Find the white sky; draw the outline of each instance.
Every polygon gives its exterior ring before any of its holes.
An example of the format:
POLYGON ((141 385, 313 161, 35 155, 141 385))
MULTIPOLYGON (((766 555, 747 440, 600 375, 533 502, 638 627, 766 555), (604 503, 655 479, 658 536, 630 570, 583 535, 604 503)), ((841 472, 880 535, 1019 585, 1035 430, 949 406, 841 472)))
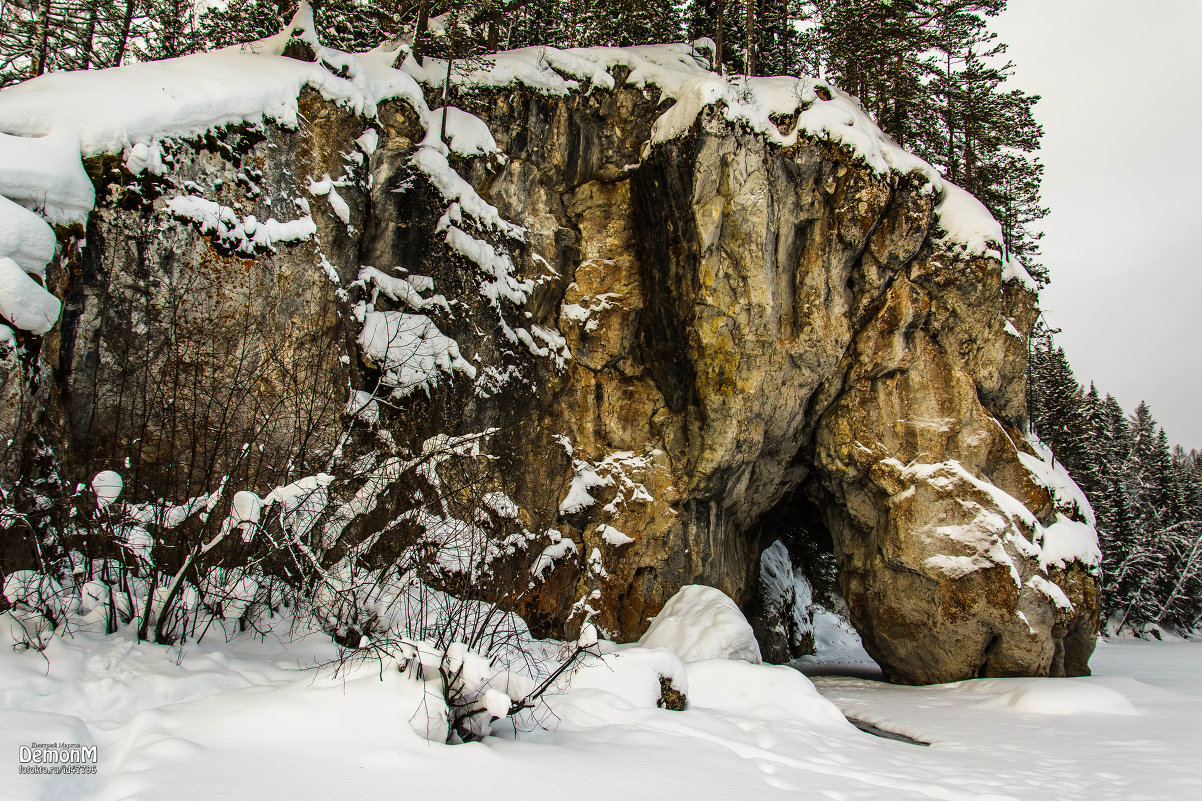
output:
POLYGON ((1041 304, 1083 385, 1095 380, 1101 392, 1113 394, 1130 414, 1143 398, 1174 444, 1202 449, 1202 258, 1199 247, 1202 230, 1202 3, 1198 0, 1148 0, 1138 3, 1109 0, 1010 0, 1006 13, 991 22, 1017 67, 1013 85, 1043 97, 1034 111, 1045 130, 1041 157, 1045 164, 1044 199, 1052 213, 1044 221, 1043 260, 1051 272, 1052 284, 1041 293, 1041 304))

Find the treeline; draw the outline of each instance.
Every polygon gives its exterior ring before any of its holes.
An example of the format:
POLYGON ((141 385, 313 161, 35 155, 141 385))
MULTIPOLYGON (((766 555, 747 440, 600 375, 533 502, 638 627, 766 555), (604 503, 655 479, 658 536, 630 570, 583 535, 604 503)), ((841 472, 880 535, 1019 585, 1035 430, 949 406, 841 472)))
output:
POLYGON ((1130 416, 1110 394, 1103 397, 1092 383, 1087 391, 1078 384, 1062 348, 1055 345, 1053 332, 1042 326, 1033 334, 1029 404, 1032 427, 1069 471, 1094 507, 1103 555, 1103 608, 1112 630, 1154 631, 1157 626, 1183 632, 1193 631, 1202 621, 1202 452, 1169 445, 1166 434, 1156 422, 1147 404, 1142 402, 1130 416))
MULTIPOLYGON (((1013 67, 987 21, 1004 9, 1005 0, 673 0, 660 3, 620 0, 312 0, 322 41, 343 50, 362 51, 391 40, 407 43, 416 56, 473 55, 529 45, 568 47, 645 44, 711 38, 717 46, 714 68, 733 75, 813 74, 857 96, 886 132, 982 200, 1002 225, 1006 247, 1039 282, 1047 282, 1032 224, 1047 214, 1040 197, 1042 166, 1035 157, 1042 133, 1031 112, 1039 97, 1002 86, 1013 67)), ((0 87, 54 70, 104 68, 134 61, 171 57, 274 35, 296 10, 296 0, 233 0, 210 7, 192 0, 4 0, 0 10, 0 87)))

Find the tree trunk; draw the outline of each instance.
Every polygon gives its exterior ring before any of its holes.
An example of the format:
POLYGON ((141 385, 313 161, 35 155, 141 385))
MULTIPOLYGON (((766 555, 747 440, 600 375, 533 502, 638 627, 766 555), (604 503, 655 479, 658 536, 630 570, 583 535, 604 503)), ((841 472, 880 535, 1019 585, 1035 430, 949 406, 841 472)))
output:
POLYGON ((449 140, 446 129, 448 115, 449 93, 452 71, 453 59, 448 55, 447 62, 447 66, 442 99, 443 103, 440 133, 440 140, 445 144, 449 144, 449 140))
POLYGON ((125 56, 134 16, 137 4, 137 0, 126 0, 126 5, 120 28, 118 35, 117 43, 110 66, 120 66, 125 56))
POLYGON ((899 145, 906 146, 907 142, 904 135, 906 112, 907 111, 905 101, 901 96, 900 88, 904 79, 905 64, 903 55, 899 54, 896 59, 891 104, 891 119, 890 124, 894 131, 888 132, 893 135, 899 145))
POLYGON ((726 0, 719 0, 717 7, 716 36, 716 51, 714 69, 719 75, 723 74, 724 50, 724 28, 726 5, 726 0))
POLYGON ((411 55, 420 66, 421 62, 421 47, 422 39, 428 27, 428 0, 422 0, 419 6, 417 20, 411 48, 411 55))
POLYGON ((745 24, 745 50, 744 54, 745 70, 745 75, 750 76, 755 72, 755 18, 756 0, 745 0, 746 7, 745 24))
POLYGON ((781 74, 791 75, 798 71, 794 69, 790 47, 791 38, 790 33, 790 17, 788 12, 789 2, 781 5, 778 22, 779 29, 778 34, 780 45, 780 56, 781 62, 778 66, 781 74))
POLYGON ((964 184, 964 188, 970 192, 974 191, 973 183, 974 161, 972 142, 971 137, 966 130, 964 136, 965 143, 964 150, 964 162, 963 166, 964 184))
POLYGON ((80 69, 91 69, 95 34, 99 13, 99 0, 91 0, 88 4, 88 20, 83 35, 81 45, 81 56, 80 69))
POLYGON ((31 77, 36 77, 46 72, 46 63, 48 59, 49 41, 49 17, 51 0, 41 0, 39 8, 35 32, 35 50, 31 77))
POLYGON ((955 129, 952 91, 951 86, 952 80, 951 55, 948 51, 946 59, 946 76, 947 84, 945 90, 945 112, 948 134, 946 164, 949 179, 956 183, 957 177, 955 151, 955 129))
MULTIPOLYGON (((139 625, 137 637, 139 641, 145 641, 149 638, 154 596, 157 587, 158 571, 153 569, 149 571, 149 582, 147 586, 147 594, 139 625)), ((158 635, 159 624, 155 629, 156 641, 162 642, 158 635)))

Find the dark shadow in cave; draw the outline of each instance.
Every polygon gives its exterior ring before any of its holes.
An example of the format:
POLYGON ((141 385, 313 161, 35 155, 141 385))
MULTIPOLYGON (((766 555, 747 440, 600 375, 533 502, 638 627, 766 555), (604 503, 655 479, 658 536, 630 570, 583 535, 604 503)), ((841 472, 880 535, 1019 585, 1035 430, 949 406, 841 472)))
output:
POLYGON ((836 560, 833 551, 833 539, 823 520, 819 506, 809 498, 803 487, 793 490, 772 508, 761 516, 749 531, 749 536, 758 543, 760 552, 779 539, 788 550, 794 567, 806 577, 814 591, 814 600, 832 609, 842 605, 836 560))

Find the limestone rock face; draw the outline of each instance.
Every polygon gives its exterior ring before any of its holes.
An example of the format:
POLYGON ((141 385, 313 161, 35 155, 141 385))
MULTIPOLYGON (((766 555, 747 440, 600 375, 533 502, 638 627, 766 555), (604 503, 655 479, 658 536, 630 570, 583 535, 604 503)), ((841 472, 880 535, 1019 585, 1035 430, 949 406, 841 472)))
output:
MULTIPOLYGON (((1048 577, 1032 542, 1057 516, 1056 502, 1019 459, 1034 452, 1024 439, 1025 337, 1035 320, 1034 296, 1019 283, 1004 281, 996 258, 965 257, 937 244, 933 194, 918 179, 879 176, 827 144, 809 143, 784 151, 708 118, 687 138, 654 148, 636 169, 621 173, 622 164, 640 163, 636 141, 591 135, 588 124, 558 122, 529 135, 543 144, 533 152, 519 150, 502 132, 497 137, 514 159, 493 184, 492 198, 514 218, 536 220, 531 242, 578 241, 579 255, 543 250, 567 283, 556 320, 576 357, 550 406, 554 428, 570 438, 576 459, 596 464, 621 451, 639 455, 638 474, 653 501, 629 503, 619 490, 564 523, 604 560, 602 624, 631 639, 678 585, 707 582, 748 603, 754 598, 758 554, 770 541, 753 523, 785 498, 801 492, 817 506, 834 541, 844 593, 868 648, 893 679, 911 682, 945 681, 972 675, 1083 673, 1096 629, 1096 583, 1080 565, 1048 577), (559 195, 565 202, 555 221, 529 213, 530 199, 559 195), (632 535, 634 542, 613 550, 592 529, 599 521, 632 535), (1067 610, 1039 588, 1051 579, 1078 600, 1067 610), (1025 509, 1017 523, 1009 503, 1025 509)), ((529 118, 498 104, 478 109, 497 132, 529 118)), ((606 98, 600 114, 638 116, 606 98)), ((581 114, 573 99, 559 109, 560 116, 581 114)))
MULTIPOLYGON (((93 217, 74 275, 63 275, 64 324, 47 349, 59 393, 47 406, 67 459, 83 473, 133 451, 167 483, 162 455, 182 445, 208 447, 171 416, 179 404, 233 417, 238 443, 270 421, 283 439, 303 429, 314 462, 332 466, 334 498, 351 498, 388 453, 417 452, 429 437, 487 431, 518 513, 488 515, 489 526, 510 519, 536 538, 504 559, 508 569, 535 579, 516 605, 538 634, 556 635, 587 606, 610 637, 633 641, 681 586, 715 586, 749 610, 757 593, 761 552, 779 536, 760 524, 785 505, 806 504, 832 541, 844 596, 869 651, 895 681, 936 682, 986 675, 1060 675, 1085 673, 1097 628, 1097 577, 1081 561, 1044 559, 1043 545, 1086 513, 1051 490, 1024 435, 1026 342, 1037 313, 1034 296, 991 256, 967 256, 938 237, 936 192, 917 175, 881 175, 837 145, 803 138, 794 147, 777 147, 707 111, 684 138, 645 148, 661 105, 642 90, 626 87, 550 98, 524 90, 492 90, 458 101, 488 124, 504 157, 449 160, 482 198, 527 232, 510 238, 472 228, 513 261, 521 305, 482 294, 480 273, 452 245, 452 211, 412 159, 421 134, 415 115, 398 101, 369 123, 309 95, 299 133, 268 127, 238 155, 218 141, 179 149, 172 187, 130 203, 131 176, 95 177, 115 183, 93 217), (457 345, 465 362, 417 392, 392 397, 370 424, 347 410, 347 390, 376 390, 385 368, 361 348, 364 308, 414 311, 359 272, 361 264, 415 278, 423 312, 457 345), (304 200, 318 230, 313 240, 241 253, 171 216, 165 197, 225 177, 225 202, 264 215, 304 200), (147 430, 117 425, 103 437, 95 422, 121 416, 131 397, 162 410, 147 430), (156 352, 137 332, 170 326, 187 333, 184 352, 156 352), (364 157, 347 159, 367 125, 377 129, 379 146, 364 157), (254 373, 253 393, 225 401, 239 370, 254 373), (191 388, 163 407, 154 393, 182 382, 191 388), (324 177, 340 177, 333 195, 310 188, 324 177), (540 561, 543 545, 565 558, 540 561)), ((336 531, 346 539, 393 531, 409 497, 397 481, 336 531)), ((265 490, 286 478, 284 445, 253 460, 227 452, 227 473, 265 490)))
POLYGON ((300 98, 308 123, 304 131, 230 128, 176 148, 174 170, 166 177, 128 175, 114 158, 101 157, 87 164, 96 184, 109 194, 89 218, 84 247, 66 266, 63 322, 46 343, 54 358, 58 397, 49 410, 68 465, 84 474, 106 467, 121 467, 131 484, 156 488, 158 497, 186 499, 211 490, 205 483, 215 475, 252 486, 286 482, 298 440, 313 457, 331 454, 339 436, 349 370, 338 358, 347 332, 335 281, 353 281, 359 242, 351 233, 363 221, 365 201, 353 186, 343 189, 350 204, 350 227, 344 227, 321 197, 312 197, 312 214, 291 201, 308 196, 306 177, 343 173, 344 158, 363 122, 308 90, 300 98), (209 191, 209 200, 235 209, 244 227, 224 237, 170 210, 168 201, 194 197, 202 186, 209 191), (319 240, 253 242, 255 214, 260 221, 310 219, 319 240), (347 265, 348 274, 339 277, 333 264, 347 265))

